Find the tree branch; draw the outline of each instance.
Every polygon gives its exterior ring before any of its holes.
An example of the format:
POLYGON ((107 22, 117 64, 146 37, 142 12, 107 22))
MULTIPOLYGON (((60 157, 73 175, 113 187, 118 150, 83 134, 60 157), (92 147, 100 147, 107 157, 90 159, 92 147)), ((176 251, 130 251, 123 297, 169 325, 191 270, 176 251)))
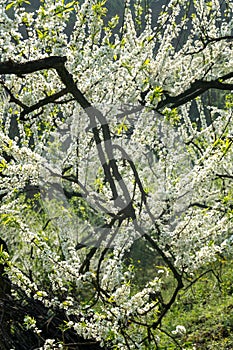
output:
POLYGON ((186 55, 194 55, 199 53, 203 51, 209 44, 222 41, 227 40, 225 41, 233 40, 233 36, 231 35, 227 35, 225 36, 213 38, 209 37, 206 38, 206 41, 202 40, 203 47, 202 47, 196 51, 192 51, 187 53, 186 55))
POLYGON ((46 105, 54 102, 61 97, 65 95, 69 92, 68 88, 67 87, 63 89, 56 93, 46 97, 45 98, 40 100, 35 104, 29 107, 27 106, 25 106, 23 110, 20 114, 20 120, 25 120, 25 116, 34 111, 46 105))
POLYGON ((21 63, 17 63, 13 61, 9 61, 3 62, 0 63, 0 74, 14 74, 20 76, 42 70, 47 69, 55 69, 61 65, 63 65, 67 61, 67 57, 55 56, 50 56, 52 57, 47 57, 45 58, 27 62, 21 63))
POLYGON ((211 88, 223 90, 233 90, 233 83, 226 83, 223 81, 233 78, 233 72, 231 72, 218 78, 214 80, 210 81, 201 80, 197 80, 193 83, 191 85, 188 89, 181 93, 175 96, 171 96, 168 94, 166 94, 166 98, 160 102, 156 108, 156 110, 160 110, 166 106, 170 106, 171 108, 175 108, 184 104, 190 101, 199 96, 211 88))

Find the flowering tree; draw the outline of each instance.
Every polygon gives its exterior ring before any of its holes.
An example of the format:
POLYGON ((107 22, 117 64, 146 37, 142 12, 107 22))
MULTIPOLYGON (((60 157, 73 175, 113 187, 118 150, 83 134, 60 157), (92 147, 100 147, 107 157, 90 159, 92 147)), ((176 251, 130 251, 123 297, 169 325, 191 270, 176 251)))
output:
POLYGON ((163 327, 164 320, 179 294, 190 287, 204 274, 212 271, 211 264, 221 254, 229 254, 232 250, 232 108, 233 104, 232 37, 233 1, 194 1, 172 0, 162 8, 156 26, 152 26, 150 11, 144 12, 138 0, 132 9, 126 0, 120 32, 114 33, 119 21, 118 15, 105 22, 106 9, 104 1, 88 0, 81 4, 76 1, 42 1, 34 12, 26 11, 24 6, 28 1, 17 0, 8 2, 1 9, 1 27, 0 31, 1 51, 0 167, 1 197, 1 298, 7 310, 3 315, 2 349, 28 349, 23 340, 30 338, 31 348, 52 349, 98 349, 158 349, 163 333, 178 345, 176 334, 185 332, 185 325, 174 324, 173 333, 163 327), (138 272, 129 257, 136 240, 147 246, 157 262, 143 284, 137 281, 138 272), (76 15, 71 35, 66 33, 71 13, 76 15), (13 307, 18 310, 13 318, 13 307))

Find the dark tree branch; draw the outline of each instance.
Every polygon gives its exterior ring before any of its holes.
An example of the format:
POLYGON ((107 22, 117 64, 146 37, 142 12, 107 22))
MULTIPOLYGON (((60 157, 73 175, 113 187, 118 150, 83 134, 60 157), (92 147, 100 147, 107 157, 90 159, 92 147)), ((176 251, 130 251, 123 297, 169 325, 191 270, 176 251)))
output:
POLYGON ((216 207, 218 208, 216 208, 210 205, 208 205, 204 203, 203 203, 193 202, 195 203, 191 203, 188 207, 189 208, 196 207, 202 209, 208 209, 214 211, 225 213, 225 210, 221 208, 216 207))
POLYGON ((55 103, 56 100, 68 93, 68 89, 66 88, 65 88, 60 91, 39 101, 35 104, 31 106, 28 106, 23 103, 17 98, 15 97, 9 88, 5 85, 3 81, 0 81, 1 84, 10 97, 10 102, 12 102, 16 104, 22 108, 23 110, 20 114, 20 120, 24 121, 25 120, 25 116, 34 111, 46 105, 51 103, 55 103))
POLYGON ((77 87, 76 84, 73 79, 72 75, 69 73, 64 64, 65 61, 64 61, 59 64, 55 66, 55 70, 56 69, 58 74, 61 79, 61 80, 66 87, 69 92, 73 95, 76 100, 81 106, 84 109, 90 108, 92 106, 77 87))
POLYGON ((226 83, 223 81, 233 78, 233 72, 231 72, 218 78, 214 80, 210 81, 201 80, 197 80, 193 83, 191 85, 188 89, 181 93, 175 96, 170 96, 169 94, 165 94, 166 98, 160 102, 156 108, 156 110, 160 110, 166 106, 170 106, 171 108, 175 108, 189 102, 195 98, 199 96, 208 90, 212 88, 214 89, 227 90, 233 90, 233 83, 226 83))
POLYGON ((36 60, 23 63, 17 63, 13 61, 9 61, 3 62, 0 63, 0 74, 14 74, 20 76, 42 70, 47 69, 55 69, 61 65, 63 65, 67 61, 67 57, 55 56, 45 58, 36 60))
POLYGON ((66 69, 64 65, 67 60, 67 57, 54 56, 23 63, 18 63, 11 61, 0 63, 0 74, 13 74, 17 75, 21 77, 26 74, 34 73, 34 72, 46 69, 55 69, 66 87, 59 92, 45 98, 34 105, 29 107, 24 104, 19 100, 15 98, 9 89, 4 85, 5 90, 10 94, 11 101, 23 108, 21 115, 22 121, 26 115, 35 110, 55 101, 69 92, 71 92, 83 108, 87 108, 91 106, 90 105, 81 92, 77 88, 75 83, 72 78, 72 77, 66 69))
POLYGON ((188 290, 193 285, 204 276, 207 274, 212 273, 214 275, 217 280, 219 284, 221 284, 221 280, 220 280, 219 276, 217 276, 213 269, 207 269, 209 270, 205 271, 199 275, 194 279, 184 288, 184 292, 188 290))
POLYGON ((181 275, 173 264, 163 251, 158 245, 153 238, 149 235, 148 234, 144 234, 145 239, 149 242, 152 247, 156 250, 163 259, 172 272, 174 276, 177 281, 178 285, 180 288, 180 290, 183 286, 182 275, 181 275))
POLYGON ((206 40, 202 40, 203 48, 202 46, 199 50, 195 51, 188 52, 187 55, 194 55, 199 53, 203 51, 209 44, 217 42, 227 40, 225 41, 229 41, 233 40, 233 36, 229 35, 224 36, 215 38, 207 37, 206 40))
POLYGON ((216 174, 216 177, 219 178, 231 179, 232 180, 233 179, 233 175, 227 174, 216 174))
POLYGON ((23 103, 18 99, 15 97, 11 91, 5 84, 1 79, 0 82, 0 83, 3 87, 7 93, 10 97, 10 102, 12 102, 16 104, 25 110, 29 109, 28 108, 28 106, 23 103))
POLYGON ((68 88, 65 88, 60 91, 56 93, 46 97, 43 99, 42 99, 35 104, 31 106, 30 107, 26 106, 20 114, 20 120, 25 120, 25 116, 34 111, 48 104, 53 103, 58 99, 63 96, 67 94, 69 92, 68 88))
POLYGON ((213 38, 209 37, 207 39, 207 44, 214 42, 217 42, 225 40, 233 40, 233 36, 231 35, 227 35, 225 36, 213 38))

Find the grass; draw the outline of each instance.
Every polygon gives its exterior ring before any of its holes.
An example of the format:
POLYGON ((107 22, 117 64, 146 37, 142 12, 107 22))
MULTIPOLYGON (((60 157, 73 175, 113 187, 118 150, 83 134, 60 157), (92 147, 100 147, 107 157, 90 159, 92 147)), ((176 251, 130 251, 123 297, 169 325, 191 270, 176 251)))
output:
POLYGON ((159 349, 164 350, 182 349, 187 350, 233 350, 233 269, 232 260, 222 262, 218 267, 217 275, 218 279, 211 273, 202 277, 198 282, 189 289, 180 295, 162 327, 169 332, 175 329, 177 325, 183 325, 186 329, 186 334, 181 336, 177 335, 175 338, 179 345, 177 345, 166 337, 162 335, 159 349))

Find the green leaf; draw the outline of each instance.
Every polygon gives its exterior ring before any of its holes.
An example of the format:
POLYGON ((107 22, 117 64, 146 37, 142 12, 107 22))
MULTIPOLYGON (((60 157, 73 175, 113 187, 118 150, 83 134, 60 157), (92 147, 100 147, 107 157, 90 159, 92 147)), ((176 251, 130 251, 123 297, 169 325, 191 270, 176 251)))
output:
POLYGON ((124 117, 123 121, 118 125, 117 130, 116 130, 118 135, 120 135, 123 131, 127 131, 128 129, 128 127, 126 123, 125 124, 126 117, 124 117))
MULTIPOLYGON (((75 1, 73 1, 69 2, 69 3, 65 5, 65 8, 69 8, 73 6, 75 3, 75 1)), ((71 9, 70 8, 70 10, 71 10, 71 9)))
POLYGON ((15 5, 15 1, 14 1, 10 3, 6 6, 6 11, 7 11, 12 7, 15 5))
POLYGON ((161 98, 163 93, 163 91, 162 87, 158 86, 156 86, 153 90, 152 94, 149 97, 151 102, 155 101, 153 100, 158 100, 158 102, 161 98))
POLYGON ((28 4, 30 5, 30 1, 26 0, 17 0, 10 2, 6 7, 6 11, 10 9, 11 7, 15 6, 19 7, 22 6, 23 3, 28 4))
POLYGON ((45 38, 48 34, 48 30, 45 30, 43 33, 41 30, 37 29, 36 31, 40 40, 45 39, 45 38))
POLYGON ((0 173, 4 171, 7 167, 7 164, 5 160, 3 159, 0 164, 0 173))

